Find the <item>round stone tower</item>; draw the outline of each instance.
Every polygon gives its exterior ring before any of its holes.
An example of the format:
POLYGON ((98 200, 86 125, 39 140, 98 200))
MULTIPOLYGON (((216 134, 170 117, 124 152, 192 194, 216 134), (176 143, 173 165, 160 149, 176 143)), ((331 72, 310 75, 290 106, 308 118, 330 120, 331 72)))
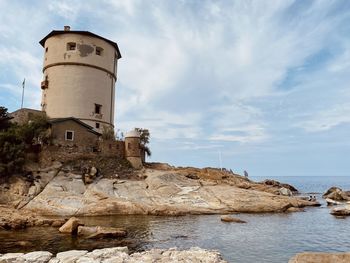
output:
POLYGON ((125 138, 125 155, 127 160, 131 163, 133 167, 137 169, 141 169, 143 167, 141 158, 140 139, 140 133, 134 130, 133 130, 126 133, 125 138))
POLYGON ((115 83, 117 79, 117 62, 121 57, 117 43, 87 31, 71 31, 69 26, 65 26, 63 31, 53 31, 41 40, 40 43, 44 48, 45 52, 43 70, 43 80, 41 84, 42 92, 42 110, 45 111, 49 118, 60 118, 73 117, 78 119, 91 126, 97 131, 101 132, 104 126, 114 127, 115 87, 115 83))

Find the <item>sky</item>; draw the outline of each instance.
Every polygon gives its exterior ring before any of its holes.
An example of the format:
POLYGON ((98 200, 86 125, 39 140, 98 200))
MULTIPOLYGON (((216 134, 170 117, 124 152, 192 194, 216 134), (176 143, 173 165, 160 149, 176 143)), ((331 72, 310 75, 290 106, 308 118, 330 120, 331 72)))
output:
POLYGON ((225 167, 241 174, 247 169, 249 176, 350 176, 350 1, 344 0, 293 1, 289 0, 226 0, 156 0, 60 0, 41 1, 0 0, 0 104, 13 111, 19 108, 21 103, 22 81, 26 79, 24 107, 40 109, 40 83, 42 79, 43 49, 38 42, 52 30, 62 30, 64 25, 70 25, 72 30, 86 30, 100 35, 118 43, 122 57, 118 62, 118 80, 116 84, 116 129, 124 132, 137 127, 150 129, 152 157, 148 161, 163 162, 178 166, 213 167, 225 167))

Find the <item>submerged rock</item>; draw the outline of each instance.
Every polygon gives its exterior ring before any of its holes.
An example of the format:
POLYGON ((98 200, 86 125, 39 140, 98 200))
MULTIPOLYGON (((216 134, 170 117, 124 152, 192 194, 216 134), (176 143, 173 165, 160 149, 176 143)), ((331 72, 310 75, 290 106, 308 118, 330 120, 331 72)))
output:
POLYGON ((75 233, 77 230, 79 225, 80 226, 84 224, 79 220, 79 219, 75 217, 71 217, 64 225, 59 228, 59 231, 62 233, 75 233))
POLYGON ((349 263, 350 261, 350 254, 349 252, 345 253, 331 253, 311 252, 305 252, 303 253, 299 253, 289 260, 289 263, 336 263, 349 263))
POLYGON ((83 236, 89 239, 107 238, 112 237, 126 237, 128 232, 124 229, 120 228, 109 227, 93 226, 87 227, 89 226, 79 226, 78 229, 78 233, 77 231, 78 236, 83 236))
POLYGON ((128 255, 128 251, 127 247, 117 247, 113 248, 97 249, 91 252, 84 250, 73 250, 59 253, 53 258, 51 253, 42 251, 27 253, 28 254, 18 253, 12 253, 0 255, 0 262, 35 262, 44 263, 48 262, 53 263, 59 263, 74 262, 78 263, 89 262, 110 262, 108 263, 117 262, 129 263, 142 262, 191 262, 214 263, 227 263, 227 261, 223 260, 219 252, 214 250, 207 250, 196 247, 191 248, 187 250, 177 250, 176 248, 164 249, 153 249, 144 252, 128 255), (32 259, 37 259, 37 261, 32 261, 32 259))
POLYGON ((228 215, 224 215, 220 217, 221 221, 226 222, 242 223, 247 223, 247 222, 238 218, 235 218, 231 216, 228 215))

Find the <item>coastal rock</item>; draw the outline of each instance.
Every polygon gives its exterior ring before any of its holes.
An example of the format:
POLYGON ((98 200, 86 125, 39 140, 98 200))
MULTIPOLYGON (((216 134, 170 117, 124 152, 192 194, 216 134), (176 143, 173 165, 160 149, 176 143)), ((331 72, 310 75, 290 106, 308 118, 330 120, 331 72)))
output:
POLYGON ((326 198, 326 201, 328 206, 337 205, 341 205, 342 203, 338 201, 333 200, 329 198, 326 198))
POLYGON ((176 248, 164 249, 153 249, 139 253, 128 255, 128 251, 127 247, 117 247, 113 248, 97 249, 91 252, 83 250, 73 250, 59 253, 54 257, 48 258, 52 256, 50 252, 32 252, 24 255, 23 253, 11 253, 0 256, 0 262, 8 262, 19 263, 34 262, 32 261, 25 261, 27 258, 31 260, 37 256, 39 263, 49 262, 50 263, 68 263, 72 262, 81 263, 85 263, 92 262, 96 263, 100 262, 109 263, 121 262, 125 263, 146 262, 191 262, 214 263, 227 263, 221 256, 219 252, 214 250, 207 250, 196 247, 185 250, 177 250, 176 248))
POLYGON ((242 220, 241 219, 232 217, 228 215, 224 215, 220 217, 221 221, 226 222, 242 223, 246 223, 246 221, 242 220))
POLYGON ((306 252, 302 253, 299 253, 289 260, 289 263, 336 263, 346 263, 350 262, 350 253, 330 253, 310 252, 306 252))
POLYGON ((230 174, 227 179, 222 179, 224 172, 217 170, 186 169, 186 171, 145 169, 142 173, 143 180, 123 180, 123 183, 116 183, 115 179, 103 178, 94 181, 86 187, 83 181, 65 173, 61 172, 51 181, 47 185, 42 192, 38 195, 25 206, 25 210, 40 214, 61 216, 84 215, 135 214, 166 215, 201 214, 214 214, 236 212, 248 212, 252 213, 271 212, 283 212, 290 207, 301 207, 315 205, 319 205, 319 203, 278 195, 264 191, 273 189, 278 191, 279 188, 252 182, 243 177, 230 174), (200 180, 194 180, 183 176, 190 173, 197 176, 200 180), (247 189, 239 188, 243 181, 248 185, 247 189), (258 186, 262 186, 263 190, 259 190, 258 186))
POLYGON ((94 226, 90 227, 84 226, 79 226, 78 229, 78 233, 77 231, 78 236, 83 236, 89 239, 107 238, 112 237, 125 237, 127 236, 127 232, 125 229, 119 228, 108 227, 94 226))
POLYGON ((290 190, 287 188, 283 187, 279 189, 279 193, 284 196, 291 196, 293 195, 291 190, 290 190))
POLYGON ((25 263, 45 263, 49 261, 51 259, 53 255, 49 252, 45 251, 34 251, 36 252, 31 252, 26 254, 22 256, 21 255, 21 259, 24 259, 25 263))
POLYGON ((327 198, 338 201, 350 201, 350 195, 348 192, 344 191, 340 188, 336 187, 332 187, 326 191, 323 195, 323 198, 327 198))
POLYGON ((350 216, 350 206, 348 205, 349 206, 339 207, 333 208, 330 213, 335 216, 350 216))
POLYGON ((59 231, 62 233, 73 233, 77 231, 79 225, 80 226, 84 224, 79 220, 79 219, 75 217, 71 217, 64 225, 59 228, 59 231))
POLYGON ((306 211, 302 208, 295 207, 291 207, 287 209, 286 212, 304 212, 306 211))
POLYGON ((269 185, 281 188, 283 188, 281 187, 285 188, 289 189, 292 192, 297 193, 298 191, 295 187, 289 184, 281 183, 275 180, 267 179, 262 182, 262 183, 266 185, 269 185))

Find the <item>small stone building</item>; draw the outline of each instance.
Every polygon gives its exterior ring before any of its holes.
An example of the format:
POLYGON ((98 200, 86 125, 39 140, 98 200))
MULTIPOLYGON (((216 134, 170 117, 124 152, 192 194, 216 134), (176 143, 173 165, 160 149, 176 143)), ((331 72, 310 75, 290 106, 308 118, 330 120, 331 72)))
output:
POLYGON ((132 165, 135 169, 140 169, 143 167, 141 155, 140 138, 140 134, 137 130, 133 130, 128 132, 125 136, 125 154, 126 158, 132 165))
POLYGON ((50 119, 49 122, 51 126, 51 131, 52 143, 56 145, 69 146, 75 146, 82 151, 90 152, 97 151, 97 146, 98 140, 101 134, 96 131, 90 126, 80 120, 73 117, 65 118, 50 119))

